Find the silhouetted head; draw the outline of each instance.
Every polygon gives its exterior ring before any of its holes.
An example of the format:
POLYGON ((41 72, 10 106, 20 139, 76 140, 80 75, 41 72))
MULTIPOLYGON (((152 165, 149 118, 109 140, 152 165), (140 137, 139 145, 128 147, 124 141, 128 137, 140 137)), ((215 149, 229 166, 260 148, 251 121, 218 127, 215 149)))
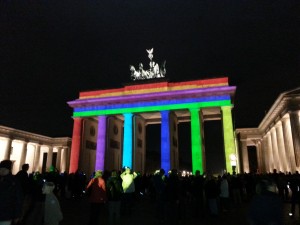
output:
POLYGON ((1 168, 5 168, 9 170, 13 169, 12 168, 12 161, 8 160, 3 160, 2 162, 1 160, 0 167, 1 168))

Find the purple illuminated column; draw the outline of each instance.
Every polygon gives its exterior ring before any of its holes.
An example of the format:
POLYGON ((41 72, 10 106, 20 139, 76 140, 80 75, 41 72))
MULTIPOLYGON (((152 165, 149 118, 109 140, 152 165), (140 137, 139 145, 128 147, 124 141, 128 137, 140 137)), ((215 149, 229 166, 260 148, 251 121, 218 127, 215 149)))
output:
POLYGON ((99 116, 98 119, 98 129, 97 144, 96 157, 95 170, 104 170, 105 151, 106 149, 106 116, 99 116))
POLYGON ((170 160, 170 133, 169 122, 170 124, 169 117, 169 111, 161 111, 161 168, 163 168, 167 174, 170 169, 171 169, 170 166, 171 165, 170 160))

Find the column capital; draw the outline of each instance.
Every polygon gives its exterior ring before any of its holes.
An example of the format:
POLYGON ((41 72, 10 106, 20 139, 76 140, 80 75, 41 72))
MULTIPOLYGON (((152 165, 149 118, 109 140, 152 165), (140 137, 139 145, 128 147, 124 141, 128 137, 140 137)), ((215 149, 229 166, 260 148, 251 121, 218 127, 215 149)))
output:
POLYGON ((222 106, 220 107, 222 111, 226 109, 230 109, 228 108, 232 109, 234 107, 231 105, 227 105, 229 106, 222 106))
POLYGON ((298 115, 299 117, 300 113, 300 110, 289 110, 288 113, 290 115, 298 115))

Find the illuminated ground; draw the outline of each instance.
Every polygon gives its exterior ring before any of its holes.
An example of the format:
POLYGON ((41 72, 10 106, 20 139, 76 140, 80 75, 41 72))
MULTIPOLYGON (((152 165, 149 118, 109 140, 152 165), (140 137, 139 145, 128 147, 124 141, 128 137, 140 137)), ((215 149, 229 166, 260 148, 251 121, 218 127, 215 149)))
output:
MULTIPOLYGON (((164 221, 163 223, 159 223, 155 216, 155 205, 150 198, 144 198, 141 200, 136 202, 134 208, 134 213, 130 216, 122 216, 121 225, 141 225, 174 224, 187 225, 185 224, 194 225, 198 224, 207 225, 214 225, 218 224, 227 225, 249 225, 246 221, 246 216, 248 203, 244 203, 241 207, 235 209, 230 212, 224 213, 218 218, 212 218, 208 216, 201 219, 192 218, 191 214, 188 209, 186 219, 178 220, 168 223, 168 221, 164 221)), ((88 221, 89 205, 86 198, 79 200, 61 200, 61 204, 64 215, 64 219, 59 225, 87 225, 88 221)), ((290 219, 288 216, 288 210, 290 207, 290 203, 285 203, 285 208, 284 212, 285 216, 284 225, 291 225, 300 224, 300 220, 297 214, 295 219, 290 219)), ((107 216, 107 212, 104 212, 103 217, 99 225, 108 225, 107 216)), ((174 216, 174 212, 170 214, 174 216)), ((296 209, 297 212, 297 206, 296 209)))

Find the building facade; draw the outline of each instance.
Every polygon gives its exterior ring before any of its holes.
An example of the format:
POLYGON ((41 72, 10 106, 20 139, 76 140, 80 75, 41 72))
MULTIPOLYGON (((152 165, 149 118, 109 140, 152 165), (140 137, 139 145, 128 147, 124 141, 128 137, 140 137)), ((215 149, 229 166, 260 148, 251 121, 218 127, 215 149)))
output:
POLYGON ((21 169, 23 164, 28 163, 29 165, 29 173, 36 172, 36 171, 43 172, 49 171, 51 166, 55 167, 59 172, 68 172, 69 168, 70 151, 71 143, 71 138, 66 137, 58 138, 53 138, 37 134, 15 129, 8 127, 0 126, 0 161, 8 159, 12 161, 13 163, 12 173, 15 174, 21 169))
POLYGON ((233 97, 236 87, 228 85, 228 77, 180 82, 169 82, 164 79, 141 81, 126 85, 122 88, 79 92, 79 98, 67 103, 73 108, 73 117, 74 121, 70 163, 70 174, 80 169, 89 174, 98 169, 119 170, 123 167, 127 166, 137 171, 145 172, 146 142, 146 125, 161 123, 161 138, 160 159, 161 167, 166 171, 178 167, 179 160, 178 145, 179 138, 178 133, 178 122, 191 122, 192 171, 200 170, 202 174, 205 170, 205 150, 203 126, 203 122, 207 120, 222 120, 223 128, 225 160, 226 166, 224 170, 231 172, 238 169, 238 158, 232 122, 233 97))
POLYGON ((263 119, 257 128, 248 128, 236 129, 236 134, 238 141, 239 150, 241 161, 241 168, 242 172, 258 171, 265 173, 271 172, 275 169, 282 172, 291 172, 293 173, 300 170, 300 88, 296 88, 296 89, 282 93, 277 99, 263 119), (257 163, 254 167, 250 165, 249 154, 253 154, 250 152, 255 150, 257 163))

